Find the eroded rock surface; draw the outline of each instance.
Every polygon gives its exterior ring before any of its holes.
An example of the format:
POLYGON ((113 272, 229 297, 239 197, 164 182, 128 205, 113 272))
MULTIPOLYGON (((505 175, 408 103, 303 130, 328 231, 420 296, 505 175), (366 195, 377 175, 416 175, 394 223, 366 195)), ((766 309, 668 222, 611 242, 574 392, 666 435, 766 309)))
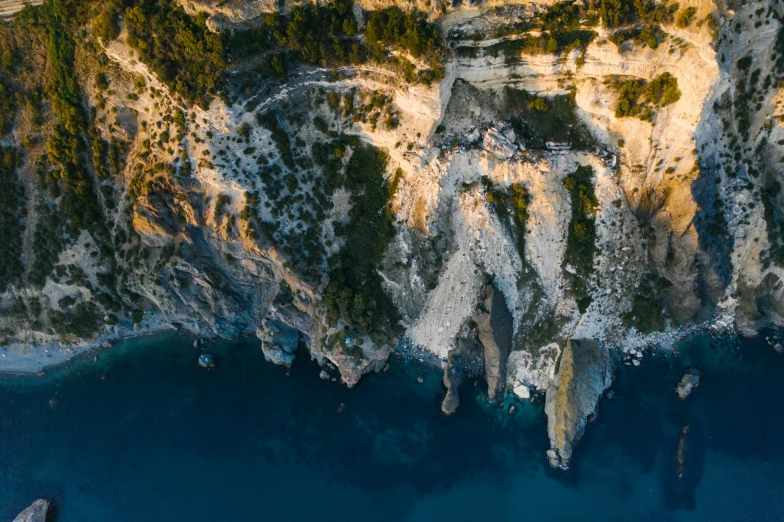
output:
POLYGON ((613 365, 608 349, 591 340, 579 340, 573 339, 568 342, 563 352, 554 384, 547 390, 545 411, 548 418, 548 431, 551 447, 547 454, 552 467, 568 468, 574 445, 583 434, 589 417, 594 413, 599 399, 612 382, 613 365))

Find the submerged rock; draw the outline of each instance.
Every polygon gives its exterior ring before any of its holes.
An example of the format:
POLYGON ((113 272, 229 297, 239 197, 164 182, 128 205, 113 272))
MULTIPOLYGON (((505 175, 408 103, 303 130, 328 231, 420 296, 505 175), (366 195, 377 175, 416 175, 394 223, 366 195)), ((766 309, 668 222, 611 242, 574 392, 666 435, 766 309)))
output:
POLYGON ((32 505, 20 513, 12 522, 45 522, 50 505, 50 500, 40 499, 35 501, 32 505))
POLYGON ((198 361, 198 365, 203 368, 210 369, 215 368, 215 363, 214 359, 212 355, 207 353, 204 353, 199 356, 198 361))
POLYGON ((611 384, 613 367, 608 349, 591 340, 580 340, 572 339, 567 344, 563 353, 555 383, 547 389, 545 411, 548 418, 548 433, 552 450, 547 453, 551 466, 567 469, 574 443, 583 435, 588 418, 594 413, 599 399, 611 384))
POLYGON ((677 459, 677 477, 682 480, 685 467, 686 455, 686 443, 687 435, 689 431, 690 427, 687 425, 682 428, 682 430, 680 438, 676 457, 677 459))
POLYGON ((686 369, 680 381, 675 387, 675 392, 680 399, 686 399, 699 384, 702 372, 693 366, 686 369))
POLYGON ((446 415, 451 415, 455 413, 459 405, 459 398, 458 389, 460 381, 456 378, 457 374, 451 371, 449 367, 445 367, 444 370, 443 382, 447 390, 447 392, 442 402, 441 407, 442 412, 446 415))

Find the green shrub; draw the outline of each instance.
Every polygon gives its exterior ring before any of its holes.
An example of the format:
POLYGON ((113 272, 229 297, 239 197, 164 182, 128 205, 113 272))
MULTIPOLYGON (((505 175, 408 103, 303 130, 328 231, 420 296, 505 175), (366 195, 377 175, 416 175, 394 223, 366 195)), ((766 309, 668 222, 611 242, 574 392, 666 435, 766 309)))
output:
POLYGON ((59 308, 64 309, 62 308, 67 308, 76 303, 76 299, 74 297, 70 296, 66 296, 58 300, 58 304, 59 308))
POLYGON ((697 12, 697 7, 688 7, 678 11, 675 17, 675 22, 678 27, 683 28, 687 27, 692 24, 693 19, 697 12))
POLYGON ((102 39, 105 44, 117 38, 120 33, 120 28, 118 23, 118 19, 123 10, 122 0, 112 0, 101 5, 98 15, 93 19, 92 30, 95 35, 102 39))
POLYGON ((84 304, 78 304, 65 313, 62 312, 50 311, 48 318, 50 326, 54 329, 56 333, 62 336, 67 336, 72 335, 82 339, 92 337, 95 333, 98 327, 98 315, 92 305, 84 304))
POLYGON ((231 200, 230 196, 226 195, 227 194, 219 193, 216 199, 215 210, 215 216, 219 216, 225 214, 227 206, 231 205, 231 200))
POLYGON ((535 97, 529 104, 529 108, 542 112, 547 112, 549 107, 545 98, 539 97, 535 97))
POLYGON ((525 264, 525 233, 528 216, 527 210, 530 196, 526 188, 520 184, 513 184, 505 189, 497 188, 489 177, 482 177, 482 183, 485 189, 488 202, 493 208, 498 216, 504 220, 504 218, 511 220, 512 234, 516 240, 517 248, 521 259, 525 264))
POLYGON ((565 178, 564 185, 569 192, 571 197, 572 215, 569 225, 564 265, 570 264, 575 268, 576 276, 567 272, 566 276, 570 281, 570 288, 576 300, 581 313, 585 312, 591 300, 588 290, 588 281, 593 270, 593 263, 596 237, 595 222, 596 209, 598 205, 594 190, 593 168, 589 166, 579 166, 575 172, 565 178))
POLYGON ((614 28, 637 23, 649 24, 664 23, 669 23, 673 20, 672 11, 668 6, 647 0, 598 0, 598 11, 605 26, 609 28, 614 28))
POLYGON ((658 76, 649 83, 642 79, 622 79, 618 77, 611 78, 605 81, 605 85, 619 94, 615 109, 615 116, 619 118, 624 117, 636 117, 645 121, 651 121, 656 110, 676 102, 681 98, 677 78, 666 72, 658 76))
POLYGON ((237 134, 241 137, 245 138, 249 138, 251 133, 252 129, 251 125, 247 122, 245 122, 237 129, 237 134))
POLYGON ((635 26, 618 30, 609 36, 609 40, 615 44, 620 53, 623 49, 623 43, 630 40, 639 45, 643 45, 655 50, 663 40, 667 37, 666 33, 662 31, 659 25, 645 25, 641 26, 635 26))

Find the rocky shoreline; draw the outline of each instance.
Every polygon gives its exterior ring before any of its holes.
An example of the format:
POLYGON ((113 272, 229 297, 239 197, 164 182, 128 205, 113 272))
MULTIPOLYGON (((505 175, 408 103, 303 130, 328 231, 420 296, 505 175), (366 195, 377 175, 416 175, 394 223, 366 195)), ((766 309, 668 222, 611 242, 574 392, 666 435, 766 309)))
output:
MULTIPOLYGON (((366 374, 383 371, 396 349, 443 371, 445 415, 457 412, 460 382, 482 376, 492 401, 510 390, 522 399, 547 394, 553 463, 566 467, 573 445, 611 379, 613 365, 641 366, 650 351, 667 352, 681 338, 704 331, 751 334, 766 326, 784 324, 784 253, 781 217, 765 209, 780 207, 778 172, 750 170, 744 162, 777 165, 784 142, 784 115, 780 112, 782 64, 767 59, 783 31, 779 6, 764 13, 699 2, 699 24, 660 21, 662 41, 651 47, 604 20, 592 4, 516 5, 420 6, 442 54, 432 57, 440 73, 434 81, 404 80, 385 62, 346 62, 330 71, 314 64, 294 64, 286 78, 260 77, 243 86, 243 59, 221 71, 230 77, 222 97, 197 93, 204 103, 194 105, 137 49, 139 27, 129 23, 109 36, 70 36, 80 103, 93 110, 88 130, 79 131, 95 140, 94 159, 84 162, 102 225, 100 234, 83 226, 64 233, 49 266, 32 278, 36 256, 44 259, 47 217, 30 204, 14 211, 21 228, 16 259, 30 264, 0 292, 0 372, 42 375, 81 356, 139 335, 181 330, 212 340, 256 334, 267 361, 289 368, 304 350, 323 367, 323 377, 353 387, 366 374), (584 36, 579 48, 531 52, 516 35, 524 25, 540 35, 567 21, 584 36), (761 66, 750 78, 766 78, 755 92, 756 110, 736 99, 733 82, 747 82, 750 62, 761 66), (749 111, 745 136, 737 136, 729 122, 740 108, 749 111), (668 94, 652 105, 646 97, 650 86, 668 94), (731 18, 741 39, 721 24, 731 18)), ((59 125, 55 113, 31 128, 28 110, 20 106, 6 136, 23 160, 7 174, 33 202, 51 200, 32 168, 55 141, 38 130, 59 125)), ((391 6, 358 3, 340 15, 358 36, 369 19, 391 6)), ((200 35, 210 35, 219 22, 255 15, 238 0, 209 23, 193 21, 200 35)), ((402 60, 408 51, 391 41, 380 47, 402 60)), ((53 70, 42 60, 38 76, 53 70)), ((18 49, 33 56, 45 49, 18 49)))
POLYGON ((36 375, 43 376, 52 369, 65 366, 78 357, 83 356, 102 349, 110 349, 117 343, 140 337, 169 332, 181 331, 197 335, 191 329, 183 329, 159 317, 154 317, 135 328, 119 328, 113 333, 102 335, 90 340, 66 344, 57 342, 43 343, 13 343, 0 349, 0 374, 23 375, 36 375))

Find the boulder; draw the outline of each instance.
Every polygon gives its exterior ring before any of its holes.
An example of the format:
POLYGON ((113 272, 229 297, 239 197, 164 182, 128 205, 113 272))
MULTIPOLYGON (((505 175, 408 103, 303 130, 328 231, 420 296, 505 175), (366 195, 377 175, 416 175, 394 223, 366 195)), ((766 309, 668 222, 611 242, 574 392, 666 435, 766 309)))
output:
POLYGON ((199 366, 207 369, 211 369, 215 367, 215 363, 214 359, 212 355, 207 353, 204 353, 199 356, 198 361, 199 366))
POLYGON ((699 384, 702 372, 693 366, 691 366, 685 370, 681 379, 675 387, 675 392, 680 399, 686 399, 699 384))
POLYGON ((531 395, 528 387, 523 384, 519 384, 513 388, 513 393, 522 399, 529 399, 531 395))
POLYGON ((517 146, 511 141, 507 137, 498 127, 492 127, 486 132, 483 143, 483 146, 486 151, 499 159, 506 160, 514 156, 517 151, 517 146))
MULTIPOLYGON (((534 390, 545 391, 552 383, 556 373, 556 363, 559 357, 561 350, 557 343, 551 343, 536 350, 519 350, 511 352, 507 364, 507 381, 512 388, 512 392, 518 393, 515 389, 519 385, 525 386, 531 394, 534 390)), ((523 390, 518 390, 523 394, 523 390)))
POLYGON ((37 500, 30 506, 19 514, 12 522, 45 522, 50 505, 50 500, 42 499, 37 500))

